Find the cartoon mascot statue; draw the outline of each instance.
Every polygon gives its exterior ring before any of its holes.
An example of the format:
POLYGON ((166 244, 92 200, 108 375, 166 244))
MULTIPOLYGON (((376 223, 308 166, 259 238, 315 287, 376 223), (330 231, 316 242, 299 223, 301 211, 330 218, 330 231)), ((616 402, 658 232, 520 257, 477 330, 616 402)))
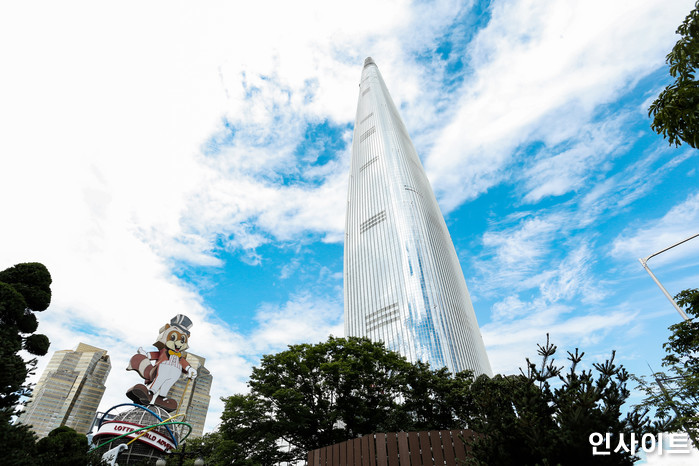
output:
POLYGON ((145 383, 140 383, 127 390, 126 395, 137 404, 146 405, 152 404, 160 407, 169 412, 177 409, 177 401, 167 397, 169 391, 184 372, 191 380, 197 376, 197 372, 186 360, 186 352, 192 322, 186 315, 178 314, 167 324, 160 329, 157 341, 153 344, 159 351, 151 352, 145 352, 141 346, 135 355, 131 357, 127 370, 136 370, 143 379, 145 383), (155 361, 154 365, 150 361, 155 361))

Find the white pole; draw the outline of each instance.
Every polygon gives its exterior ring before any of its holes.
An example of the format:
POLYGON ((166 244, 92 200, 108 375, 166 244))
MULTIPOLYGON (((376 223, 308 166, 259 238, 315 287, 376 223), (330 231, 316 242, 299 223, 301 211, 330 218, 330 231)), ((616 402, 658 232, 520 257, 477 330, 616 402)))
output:
POLYGON ((699 233, 674 244, 645 258, 639 258, 638 260, 667 298, 672 304, 685 321, 689 320, 686 314, 677 304, 672 297, 663 286, 660 282, 655 276, 647 265, 647 261, 651 258, 677 246, 694 238, 699 237, 699 233))
POLYGON ((672 304, 685 321, 689 320, 686 314, 677 304, 671 296, 655 276, 647 265, 645 260, 643 258, 639 258, 639 261, 645 269, 667 298, 672 304))

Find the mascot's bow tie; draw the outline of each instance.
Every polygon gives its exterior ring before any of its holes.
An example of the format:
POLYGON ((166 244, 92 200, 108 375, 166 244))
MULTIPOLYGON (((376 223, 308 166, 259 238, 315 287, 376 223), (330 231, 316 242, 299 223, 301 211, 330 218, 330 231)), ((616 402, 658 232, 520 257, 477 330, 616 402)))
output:
POLYGON ((168 354, 171 355, 176 355, 177 357, 181 357, 181 353, 180 352, 176 352, 172 350, 168 350, 168 354))

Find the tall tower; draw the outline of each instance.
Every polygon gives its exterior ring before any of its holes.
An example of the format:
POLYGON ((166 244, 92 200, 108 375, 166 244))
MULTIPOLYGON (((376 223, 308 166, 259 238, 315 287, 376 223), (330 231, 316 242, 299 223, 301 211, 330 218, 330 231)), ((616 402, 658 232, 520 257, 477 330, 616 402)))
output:
POLYGON ((170 391, 169 396, 179 402, 177 413, 185 413, 184 421, 188 423, 192 426, 192 431, 189 438, 193 438, 202 437, 210 400, 210 392, 212 381, 212 376, 209 370, 204 367, 205 359, 188 351, 186 358, 187 362, 197 370, 198 375, 193 381, 183 376, 174 384, 170 391))
POLYGON ((345 335, 350 336, 364 336, 374 341, 383 341, 389 349, 399 352, 411 361, 429 362, 432 367, 446 367, 452 372, 470 369, 475 375, 492 373, 462 271, 446 225, 431 187, 405 126, 400 117, 375 62, 367 57, 362 71, 354 131, 349 185, 344 253, 344 289, 345 335))
POLYGON ((64 350, 55 352, 34 389, 26 410, 19 416, 19 422, 32 426, 32 430, 40 437, 44 437, 55 428, 65 425, 74 429, 79 433, 86 434, 91 428, 97 409, 105 390, 105 382, 111 368, 110 360, 106 350, 80 343, 75 350, 64 350))

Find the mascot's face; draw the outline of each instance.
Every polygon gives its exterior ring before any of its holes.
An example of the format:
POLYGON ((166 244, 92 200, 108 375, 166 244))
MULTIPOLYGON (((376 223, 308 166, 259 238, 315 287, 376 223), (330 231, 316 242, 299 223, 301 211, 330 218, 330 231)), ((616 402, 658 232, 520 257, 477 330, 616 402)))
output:
POLYGON ((167 333, 167 339, 165 344, 168 348, 179 352, 188 349, 188 339, 187 335, 178 331, 174 329, 170 329, 167 333))
POLYGON ((179 352, 186 350, 189 347, 188 342, 188 337, 186 333, 177 327, 166 324, 166 326, 162 328, 157 340, 153 345, 160 349, 166 347, 174 351, 179 352))

